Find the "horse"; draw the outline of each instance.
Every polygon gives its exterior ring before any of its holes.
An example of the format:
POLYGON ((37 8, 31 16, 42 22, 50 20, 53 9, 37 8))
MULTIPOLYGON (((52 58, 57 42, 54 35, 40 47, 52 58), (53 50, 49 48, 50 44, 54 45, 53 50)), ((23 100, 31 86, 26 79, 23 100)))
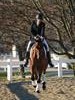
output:
POLYGON ((46 79, 45 81, 46 77, 45 76, 47 67, 48 65, 48 60, 46 54, 46 50, 43 45, 42 41, 43 39, 42 40, 40 36, 36 36, 34 45, 32 47, 30 51, 30 56, 29 63, 31 75, 32 84, 35 88, 36 86, 36 92, 39 93, 40 93, 41 87, 44 91, 46 88, 46 79))

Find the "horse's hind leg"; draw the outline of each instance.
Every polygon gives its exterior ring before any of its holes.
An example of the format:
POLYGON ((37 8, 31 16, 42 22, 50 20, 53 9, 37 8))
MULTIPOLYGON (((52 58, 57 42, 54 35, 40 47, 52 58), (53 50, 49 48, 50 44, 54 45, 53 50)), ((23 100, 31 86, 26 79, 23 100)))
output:
POLYGON ((42 87, 44 91, 46 88, 46 78, 45 71, 42 76, 42 87))

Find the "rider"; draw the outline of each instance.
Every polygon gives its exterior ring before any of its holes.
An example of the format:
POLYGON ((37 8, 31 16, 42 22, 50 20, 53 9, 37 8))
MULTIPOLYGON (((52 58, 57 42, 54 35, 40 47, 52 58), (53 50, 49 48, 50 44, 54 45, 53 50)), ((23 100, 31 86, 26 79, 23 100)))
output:
MULTIPOLYGON (((42 36, 43 38, 45 35, 45 23, 43 21, 43 14, 42 13, 38 13, 36 16, 36 20, 34 20, 31 26, 31 34, 32 32, 30 40, 27 47, 26 55, 26 59, 25 66, 27 66, 30 55, 30 49, 33 43, 33 37, 37 36, 38 35, 42 36)), ((52 68, 53 66, 53 65, 51 61, 51 57, 49 53, 49 47, 46 40, 45 39, 44 37, 43 44, 45 45, 47 53, 48 63, 52 68)))

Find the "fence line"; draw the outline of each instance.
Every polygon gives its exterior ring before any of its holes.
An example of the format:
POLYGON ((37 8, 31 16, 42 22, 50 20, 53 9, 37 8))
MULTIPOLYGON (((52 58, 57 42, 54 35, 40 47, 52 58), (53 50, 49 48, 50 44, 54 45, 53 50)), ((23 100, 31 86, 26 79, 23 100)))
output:
MULTIPOLYGON (((26 61, 21 61, 14 59, 11 58, 10 60, 10 58, 4 61, 0 61, 0 65, 4 66, 2 65, 7 66, 7 80, 12 81, 12 70, 13 66, 12 68, 13 64, 14 66, 18 65, 26 63, 24 62, 26 61)), ((52 60, 53 63, 58 64, 58 77, 62 77, 63 76, 62 67, 62 63, 75 63, 75 59, 65 59, 59 58, 59 60, 52 60)), ((20 66, 16 66, 18 67, 20 66)))

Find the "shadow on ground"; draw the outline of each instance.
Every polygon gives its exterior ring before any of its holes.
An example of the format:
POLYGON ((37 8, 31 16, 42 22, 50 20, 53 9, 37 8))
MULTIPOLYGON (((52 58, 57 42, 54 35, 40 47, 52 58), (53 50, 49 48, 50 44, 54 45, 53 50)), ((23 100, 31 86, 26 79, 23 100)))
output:
POLYGON ((6 86, 10 89, 10 91, 16 95, 16 100, 40 100, 34 95, 29 93, 27 89, 24 87, 23 86, 27 84, 31 84, 30 83, 22 82, 19 82, 15 83, 11 83, 6 86))

